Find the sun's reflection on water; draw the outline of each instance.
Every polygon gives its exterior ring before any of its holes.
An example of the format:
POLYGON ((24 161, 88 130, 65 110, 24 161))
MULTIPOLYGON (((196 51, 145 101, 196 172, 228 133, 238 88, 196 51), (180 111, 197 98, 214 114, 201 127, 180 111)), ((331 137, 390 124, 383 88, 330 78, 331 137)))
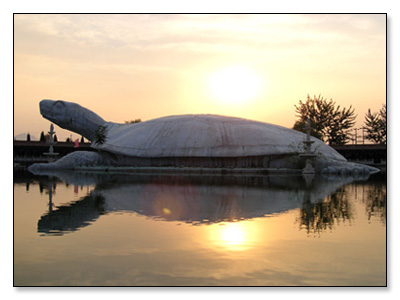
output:
POLYGON ((254 224, 250 221, 243 221, 239 222, 235 222, 215 224, 210 226, 209 237, 212 246, 223 251, 229 250, 230 251, 241 251, 248 250, 254 247, 257 241, 258 236, 258 232, 257 227, 252 225, 254 224))

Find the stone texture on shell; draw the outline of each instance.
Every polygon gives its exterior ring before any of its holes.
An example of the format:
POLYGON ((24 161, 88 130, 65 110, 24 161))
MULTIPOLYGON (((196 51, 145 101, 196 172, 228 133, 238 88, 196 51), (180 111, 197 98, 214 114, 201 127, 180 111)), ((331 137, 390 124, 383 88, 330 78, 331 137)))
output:
MULTIPOLYGON (((235 157, 292 154, 298 153, 303 146, 302 142, 305 138, 305 134, 279 126, 245 119, 214 115, 183 115, 179 116, 170 116, 133 124, 124 124, 106 123, 107 129, 107 138, 105 144, 93 146, 98 149, 129 156, 142 157, 235 157)), ((326 158, 344 161, 346 159, 333 149, 318 139, 312 138, 314 142, 312 148, 326 158)))

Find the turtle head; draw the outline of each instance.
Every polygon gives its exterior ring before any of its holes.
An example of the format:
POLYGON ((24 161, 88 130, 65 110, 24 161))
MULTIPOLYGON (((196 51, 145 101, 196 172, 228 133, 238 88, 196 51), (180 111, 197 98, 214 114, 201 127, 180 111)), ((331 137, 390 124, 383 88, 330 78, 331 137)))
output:
POLYGON ((43 117, 63 128, 79 134, 92 141, 95 139, 95 134, 98 128, 106 122, 101 117, 76 103, 59 100, 49 100, 45 99, 40 102, 40 111, 43 117))

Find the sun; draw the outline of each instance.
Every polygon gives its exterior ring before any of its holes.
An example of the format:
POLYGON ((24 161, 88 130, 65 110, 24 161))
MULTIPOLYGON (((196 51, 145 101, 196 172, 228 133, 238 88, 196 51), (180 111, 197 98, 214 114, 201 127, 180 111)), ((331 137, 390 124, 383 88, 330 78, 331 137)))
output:
POLYGON ((241 103, 256 97, 261 88, 261 78, 255 72, 248 68, 240 66, 231 66, 216 72, 209 77, 209 87, 212 95, 218 99, 230 104, 241 103))

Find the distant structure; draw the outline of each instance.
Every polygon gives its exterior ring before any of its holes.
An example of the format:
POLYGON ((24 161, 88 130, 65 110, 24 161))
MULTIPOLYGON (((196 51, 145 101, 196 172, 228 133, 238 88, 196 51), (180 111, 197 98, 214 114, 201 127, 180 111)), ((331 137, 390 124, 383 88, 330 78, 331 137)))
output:
POLYGON ((54 125, 52 123, 50 126, 50 131, 48 132, 50 136, 49 143, 50 144, 49 148, 49 152, 43 153, 44 155, 48 157, 48 161, 50 162, 54 162, 59 154, 59 153, 54 152, 54 148, 52 147, 57 143, 55 142, 54 141, 54 137, 53 137, 55 133, 54 129, 54 125))

